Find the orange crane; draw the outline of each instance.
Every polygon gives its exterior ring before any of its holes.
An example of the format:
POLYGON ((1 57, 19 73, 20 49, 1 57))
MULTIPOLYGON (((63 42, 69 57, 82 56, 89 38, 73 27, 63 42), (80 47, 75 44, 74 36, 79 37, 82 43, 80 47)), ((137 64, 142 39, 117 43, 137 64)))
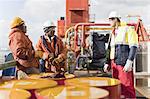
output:
POLYGON ((139 15, 127 15, 127 16, 129 19, 130 22, 130 18, 137 18, 138 20, 137 24, 135 24, 135 29, 137 33, 139 38, 138 37, 139 41, 140 42, 144 42, 142 41, 146 42, 144 41, 149 41, 150 39, 148 34, 142 22, 141 16, 139 15))
POLYGON ((139 42, 146 41, 150 41, 149 35, 148 34, 143 24, 141 19, 139 19, 137 24, 135 28, 137 33, 138 33, 138 36, 139 42))

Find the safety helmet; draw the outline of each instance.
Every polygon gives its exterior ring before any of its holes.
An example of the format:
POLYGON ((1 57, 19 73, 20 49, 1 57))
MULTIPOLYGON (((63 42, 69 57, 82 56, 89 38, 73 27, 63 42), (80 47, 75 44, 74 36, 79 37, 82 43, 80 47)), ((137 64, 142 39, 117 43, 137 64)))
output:
POLYGON ((43 25, 43 28, 52 27, 56 27, 54 23, 55 22, 50 21, 46 21, 43 25))
POLYGON ((11 22, 10 27, 11 29, 15 27, 19 26, 25 23, 24 20, 23 20, 19 17, 15 17, 11 22))
POLYGON ((43 29, 45 33, 46 33, 52 29, 53 26, 55 28, 56 27, 53 22, 49 21, 46 21, 43 25, 43 29))
POLYGON ((119 18, 120 20, 121 16, 115 11, 113 11, 111 12, 110 13, 108 18, 110 19, 111 18, 119 18))

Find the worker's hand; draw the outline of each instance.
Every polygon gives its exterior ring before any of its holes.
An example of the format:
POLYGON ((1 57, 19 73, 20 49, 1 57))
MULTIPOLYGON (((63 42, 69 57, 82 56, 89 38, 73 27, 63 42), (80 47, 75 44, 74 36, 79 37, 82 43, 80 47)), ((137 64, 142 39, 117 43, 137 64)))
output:
POLYGON ((56 73, 56 66, 51 66, 51 71, 55 73, 56 73))
POLYGON ((55 58, 52 62, 52 65, 57 66, 59 66, 59 62, 60 64, 59 60, 60 62, 59 58, 55 58))
POLYGON ((49 59, 53 59, 54 57, 54 53, 49 53, 48 56, 49 59))
POLYGON ((48 61, 45 61, 45 65, 46 69, 49 69, 50 68, 49 63, 48 61))
POLYGON ((129 60, 128 59, 123 69, 124 72, 128 72, 132 71, 133 68, 132 63, 133 65, 133 61, 129 60))
POLYGON ((42 58, 43 60, 48 59, 48 54, 47 53, 43 53, 42 58))
POLYGON ((52 62, 54 59, 54 54, 52 53, 51 52, 48 56, 48 62, 52 63, 52 62))
POLYGON ((18 80, 23 79, 29 78, 28 77, 28 75, 24 72, 20 70, 18 70, 17 73, 17 78, 18 80))
POLYGON ((51 57, 49 59, 48 57, 48 62, 51 63, 52 63, 54 59, 55 58, 51 57))
POLYGON ((107 72, 105 73, 109 72, 110 68, 111 67, 107 64, 105 64, 103 68, 104 72, 107 72))
POLYGON ((43 54, 43 52, 39 50, 35 51, 35 57, 40 58, 42 58, 43 54))

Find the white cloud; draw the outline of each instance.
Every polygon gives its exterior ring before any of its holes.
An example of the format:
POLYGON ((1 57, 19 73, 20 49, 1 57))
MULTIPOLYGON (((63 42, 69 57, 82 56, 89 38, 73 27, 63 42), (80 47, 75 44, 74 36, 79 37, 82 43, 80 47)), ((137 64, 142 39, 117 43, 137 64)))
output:
POLYGON ((65 16, 65 0, 28 0, 18 1, 16 0, 15 3, 11 2, 12 1, 10 0, 10 2, 6 1, 7 2, 2 2, 2 3, 12 7, 14 6, 11 4, 15 4, 20 8, 15 7, 15 9, 11 10, 10 8, 9 10, 4 7, 1 6, 4 12, 6 11, 6 13, 3 13, 0 12, 4 17, 4 18, 8 16, 9 14, 10 18, 10 19, 5 20, 1 20, 0 23, 0 39, 4 42, 0 42, 0 48, 2 46, 8 47, 8 39, 9 25, 11 20, 9 20, 14 18, 12 17, 19 16, 24 19, 27 25, 28 31, 27 33, 33 42, 34 46, 36 44, 38 39, 41 36, 39 35, 43 35, 42 27, 43 23, 47 20, 51 20, 55 22, 56 25, 57 23, 57 19, 62 16, 65 16), (21 8, 19 4, 23 5, 21 6, 21 8), (11 12, 11 14, 8 13, 11 12), (20 3, 22 2, 23 4, 20 3), (7 42, 5 42, 6 40, 7 42), (12 13, 13 12, 15 13, 12 13))
POLYGON ((63 15, 64 17, 65 11, 65 0, 27 0, 24 5, 24 7, 21 11, 21 13, 22 15, 27 17, 31 19, 33 19, 33 21, 38 21, 49 20, 47 19, 51 20, 55 20, 56 21, 58 17, 59 16, 63 15))
POLYGON ((9 28, 8 30, 9 22, 6 20, 2 19, 1 21, 0 19, 0 41, 1 39, 0 43, 0 47, 7 47, 8 43, 8 36, 9 28))
POLYGON ((24 5, 23 9, 21 10, 20 11, 20 15, 25 17, 26 22, 27 22, 29 32, 28 30, 29 37, 30 36, 33 40, 34 45, 35 45, 37 41, 41 34, 42 35, 43 33, 42 28, 42 24, 47 20, 54 21, 55 24, 57 24, 57 20, 60 18, 58 17, 65 16, 65 0, 27 0, 24 5))
POLYGON ((6 20, 2 19, 1 18, 0 23, 4 23, 5 21, 6 20))
MULTIPOLYGON (((8 7, 0 6, 0 15, 0 38, 2 42, 0 42, 0 47, 3 46, 8 46, 8 33, 10 29, 9 28, 10 19, 12 19, 15 15, 19 16, 25 20, 28 27, 28 33, 29 37, 33 40, 34 45, 36 44, 38 39, 43 33, 42 28, 42 24, 47 20, 52 20, 56 22, 54 23, 57 23, 57 19, 62 16, 65 16, 65 4, 66 0, 15 0, 15 2, 13 2, 10 0, 0 0, 3 1, 10 1, 8 2, 1 2, 0 4, 3 5, 2 3, 6 3, 4 4, 8 7), (8 9, 6 8, 9 7, 8 9)), ((94 14, 92 13, 96 14, 96 21, 101 22, 102 19, 106 20, 110 11, 115 10, 119 12, 124 19, 127 14, 137 14, 141 15, 143 20, 145 24, 150 24, 150 11, 147 9, 150 9, 150 0, 90 0, 91 4, 91 13, 94 14)))
POLYGON ((110 12, 114 10, 119 12, 122 17, 122 19, 127 20, 128 20, 126 16, 129 14, 134 15, 140 15, 143 20, 144 23, 147 24, 150 22, 150 18, 148 18, 150 13, 150 11, 148 11, 148 9, 150 5, 150 1, 148 0, 91 0, 92 3, 93 1, 93 5, 91 5, 91 13, 94 14, 92 13, 96 14, 96 20, 105 19, 107 18, 110 12))

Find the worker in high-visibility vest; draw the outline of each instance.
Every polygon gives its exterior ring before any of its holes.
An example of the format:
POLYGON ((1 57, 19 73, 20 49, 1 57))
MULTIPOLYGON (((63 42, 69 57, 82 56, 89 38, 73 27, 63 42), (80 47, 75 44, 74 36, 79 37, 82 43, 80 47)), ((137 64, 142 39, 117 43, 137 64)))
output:
POLYGON ((104 67, 104 71, 106 72, 108 71, 109 63, 111 63, 112 72, 112 76, 115 78, 120 80, 121 82, 121 90, 122 96, 124 96, 126 98, 132 98, 132 99, 136 98, 135 94, 134 83, 133 66, 133 62, 136 55, 138 44, 138 36, 133 27, 129 26, 128 27, 126 23, 121 22, 120 18, 121 18, 116 11, 112 11, 109 15, 109 20, 111 25, 114 29, 111 35, 110 48, 110 57, 109 57, 111 61, 106 63, 104 67))

